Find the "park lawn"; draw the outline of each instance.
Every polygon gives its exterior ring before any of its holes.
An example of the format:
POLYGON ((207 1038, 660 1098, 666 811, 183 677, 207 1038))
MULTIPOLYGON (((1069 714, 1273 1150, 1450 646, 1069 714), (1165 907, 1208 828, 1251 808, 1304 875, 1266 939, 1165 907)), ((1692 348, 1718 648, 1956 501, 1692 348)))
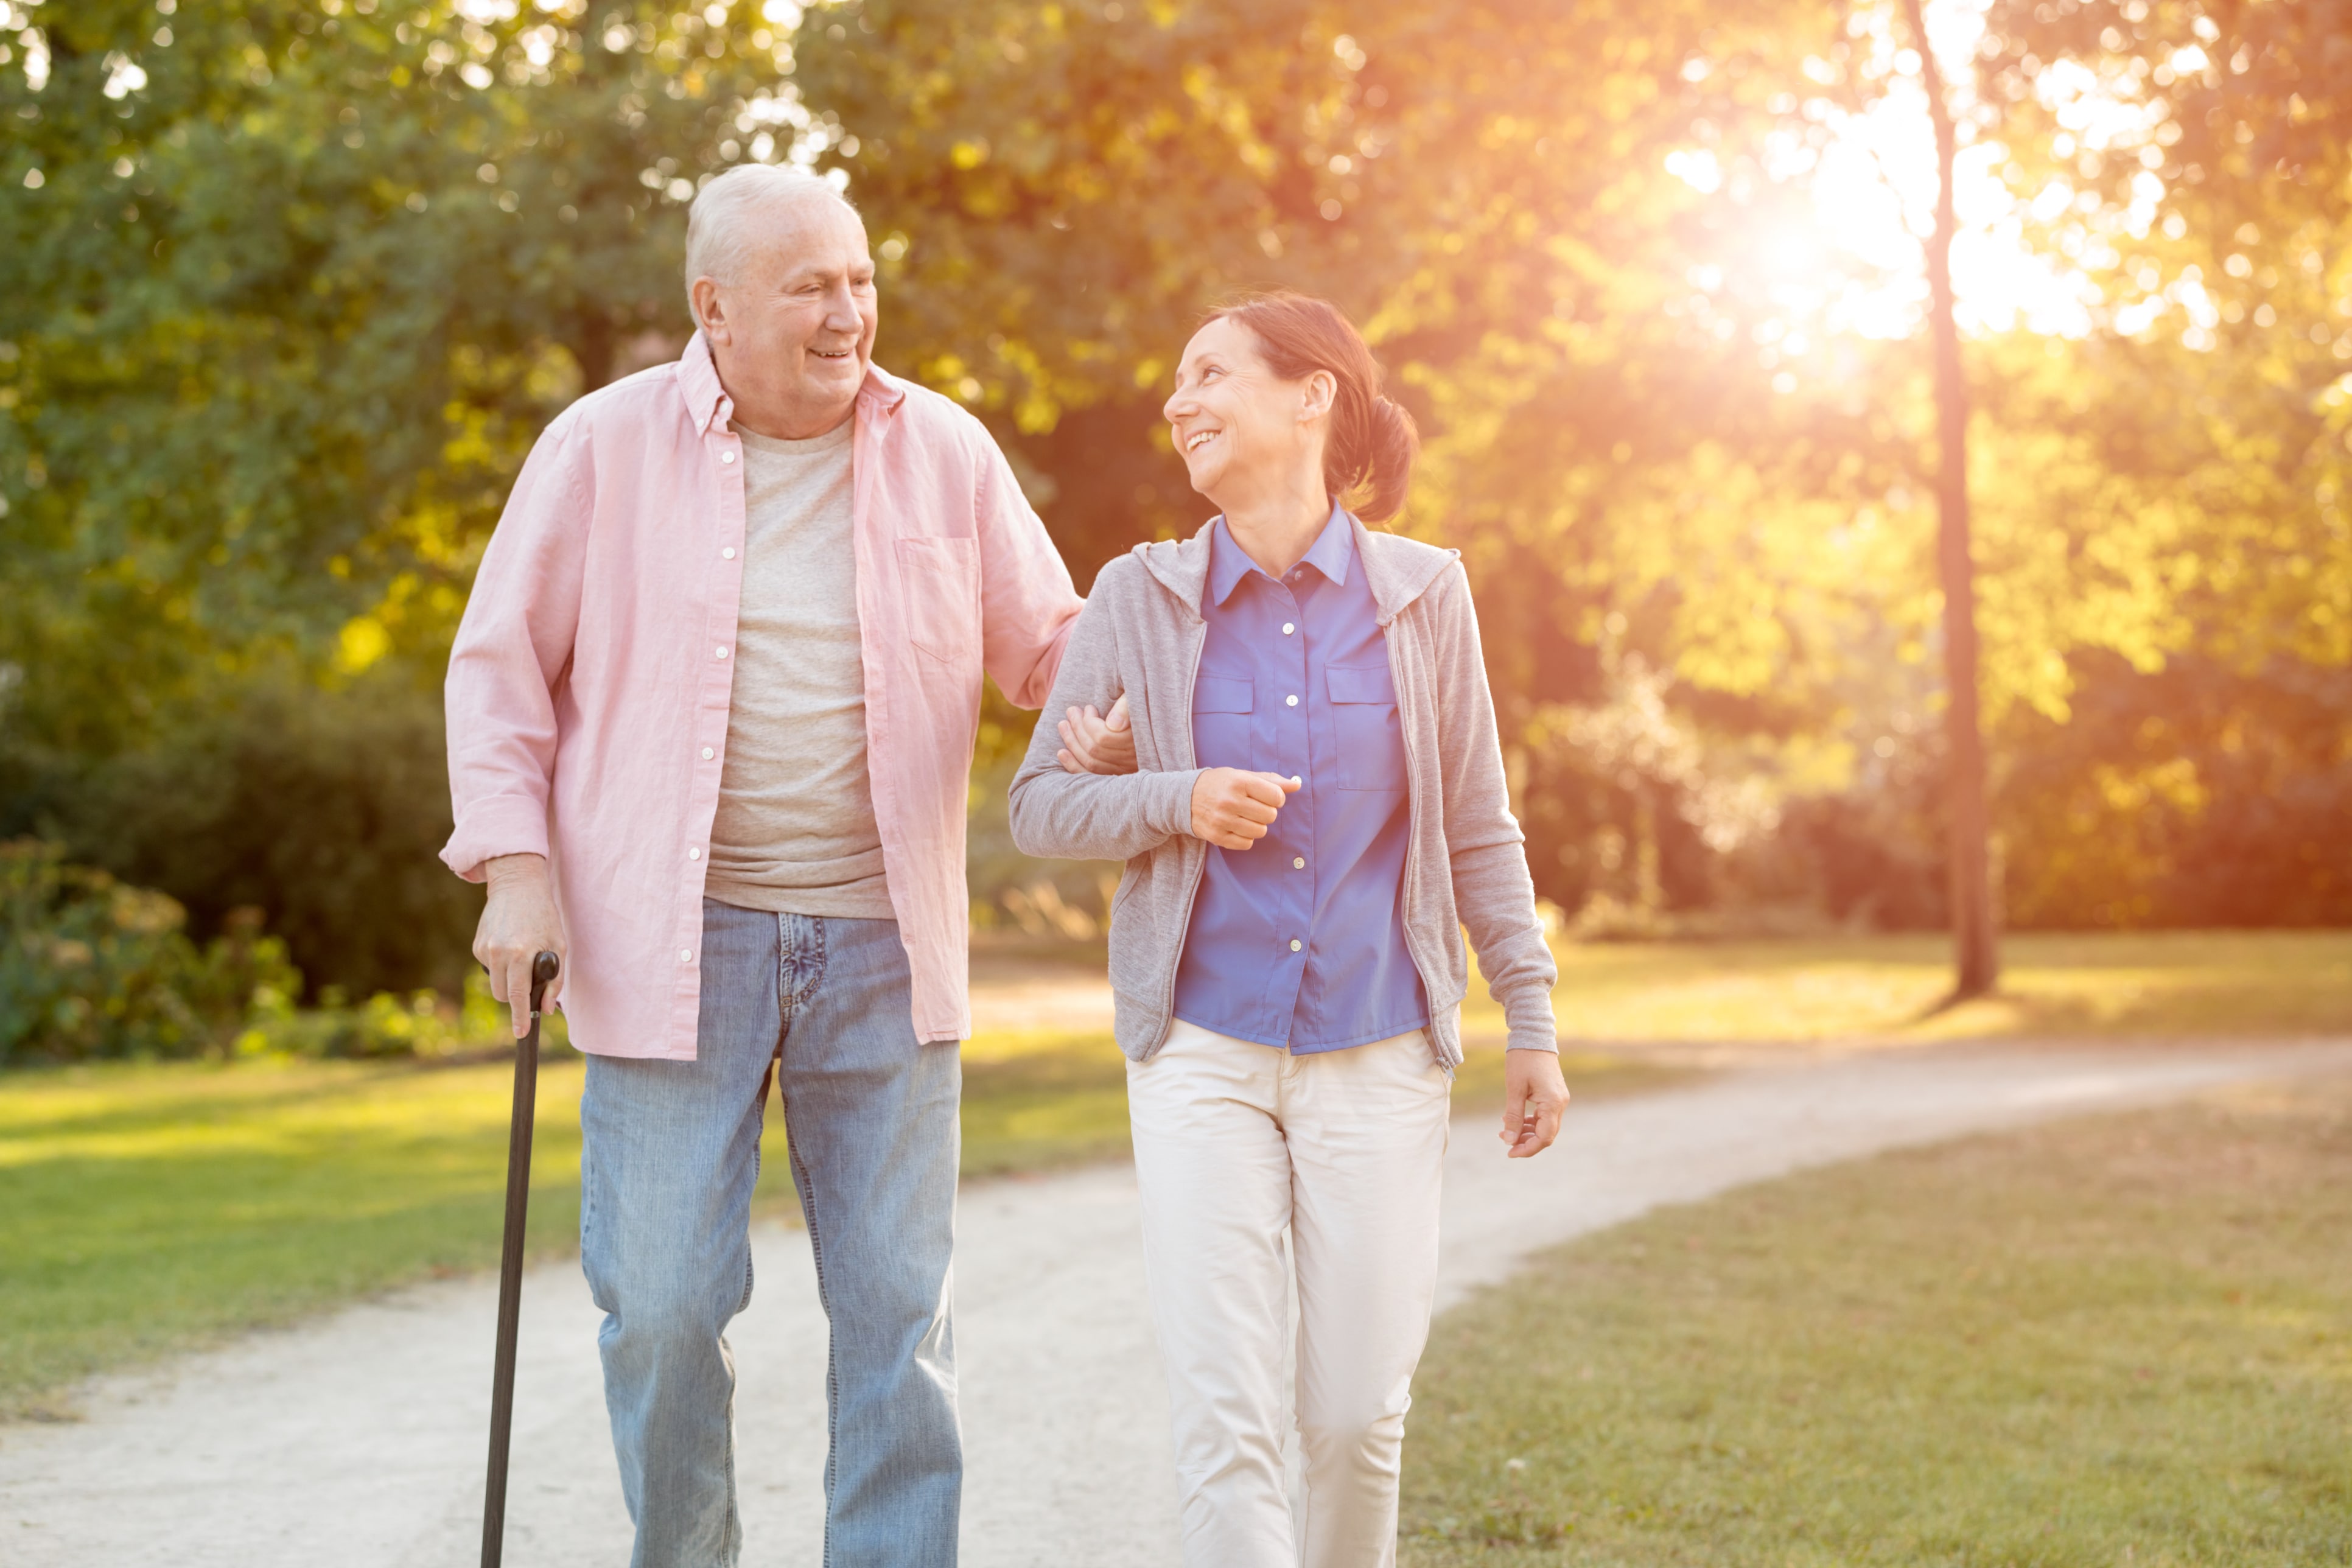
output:
MULTIPOLYGON (((416 1279, 497 1266, 512 1070, 502 1064, 455 1067, 304 1061, 98 1066, 12 1074, 0 1081, 0 1416, 55 1413, 46 1397, 76 1376, 198 1343, 226 1331, 286 1322, 317 1308, 416 1279)), ((578 1212, 578 1058, 551 1059, 540 1076, 531 1236, 537 1254, 557 1255, 574 1244, 578 1212)))
MULTIPOLYGON (((1949 942, 1939 935, 1895 935, 1745 941, 1558 944, 1562 978, 1554 1000, 1563 1037, 1611 1045, 1923 1044, 1989 1040, 2205 1038, 2352 1033, 2352 931, 2028 933, 2004 937, 2000 994, 1944 1010, 1937 1006, 1949 989, 1949 942)), ((1500 1035, 1501 1014, 1475 983, 1464 1024, 1469 1035, 1500 1035)))
MULTIPOLYGON (((419 1279, 495 1265, 510 1076, 507 1066, 258 1061, 31 1070, 0 1076, 0 1417, 39 1412, 72 1379, 419 1279)), ((1933 994, 1941 979, 1939 943, 1886 937, 1836 943, 1694 943, 1566 949, 1561 1000, 1569 1083, 1582 1099, 1663 1088, 1688 1075, 1672 1058, 1577 1042, 1847 1038, 1933 994)), ((2022 995, 2081 996, 2061 1032, 2085 1037, 2157 1028, 2265 1036, 2352 1026, 2352 936, 2014 938, 2009 973, 2022 995), (2159 1018, 2123 997, 2171 997, 2159 1018)), ((1029 1171, 1125 1153, 1124 1060, 1102 1031, 1043 1029, 982 1036, 964 1049, 963 1168, 969 1175, 1029 1171)), ((541 1073, 532 1237, 542 1257, 568 1254, 576 1237, 579 1059, 558 1051, 541 1073)), ((1465 1116, 1498 1115, 1503 1064, 1499 1024, 1481 989, 1454 1100, 1465 1116)), ((786 1161, 769 1159, 758 1200, 763 1213, 793 1213, 786 1161)))
MULTIPOLYGON (((150 1358, 241 1329, 279 1323, 365 1293, 426 1278, 495 1268, 502 1211, 512 1068, 505 1060, 460 1065, 284 1061, 100 1065, 0 1076, 0 1417, 43 1415, 55 1390, 85 1373, 150 1358)), ((973 1041, 966 1050, 966 1173, 1032 1170, 1125 1152, 1124 1059, 1106 1036, 1063 1034, 973 1041)), ((534 1254, 555 1258, 576 1250, 582 1059, 560 1050, 543 1063, 539 1084, 531 1224, 534 1254)), ((761 1213, 796 1218, 776 1100, 770 1096, 771 1144, 756 1201, 761 1213)))
MULTIPOLYGON (((0 1076, 0 1419, 58 1413, 53 1395, 73 1379, 430 1277, 497 1268, 513 1069, 505 1064, 264 1063, 116 1063, 0 1076)), ((1034 1171, 1127 1154, 1127 1060, 1106 1035, 1039 1032, 974 1038, 964 1049, 964 1174, 1034 1171)), ((567 1051, 549 1058, 539 1075, 539 1128, 531 1154, 531 1243, 539 1258, 570 1256, 579 1235, 580 1059, 567 1051)), ((1613 1093, 1675 1081, 1675 1071, 1588 1058, 1570 1061, 1580 1093, 1613 1093)), ((777 1101, 769 1095, 769 1154, 756 1194, 760 1212, 797 1221, 777 1101)), ((1462 1079, 1465 1094, 1500 1099, 1500 1051, 1478 1051, 1462 1079)))
POLYGON ((1563 1248, 1440 1321, 1417 1381, 1405 1463, 1405 1568, 1885 1565, 2283 1568, 2352 1563, 2352 1083, 2232 1092, 2187 1105, 1987 1137, 1798 1176, 1655 1215, 1563 1248))
MULTIPOLYGON (((57 1413, 55 1391, 83 1374, 173 1352, 235 1330, 280 1323, 360 1295, 423 1279, 496 1267, 512 1071, 504 1061, 465 1065, 264 1061, 230 1064, 110 1064, 0 1077, 0 1418, 57 1413)), ((980 1037, 966 1047, 962 1165, 967 1175, 1033 1171, 1127 1153, 1124 1058, 1106 1036, 1047 1032, 980 1037)), ((559 1258, 576 1249, 581 1059, 564 1051, 543 1065, 539 1086, 531 1234, 536 1256, 559 1258)), ((1570 1062, 1580 1091, 1592 1096, 1675 1081, 1672 1070, 1589 1058, 1570 1062)), ((797 1219, 775 1097, 770 1097, 770 1148, 756 1201, 762 1214, 797 1219)), ((1501 1052, 1475 1054, 1462 1092, 1500 1100, 1501 1052)))

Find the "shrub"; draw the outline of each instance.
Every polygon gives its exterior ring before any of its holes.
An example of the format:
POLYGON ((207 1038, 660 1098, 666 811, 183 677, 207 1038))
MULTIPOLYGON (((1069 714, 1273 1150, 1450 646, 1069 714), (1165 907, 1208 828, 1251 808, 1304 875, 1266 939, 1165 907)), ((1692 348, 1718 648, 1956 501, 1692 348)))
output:
MULTIPOLYGON (((509 1009, 491 997, 487 975, 477 968, 467 974, 462 1003, 452 1008, 436 991, 423 988, 405 994, 382 992, 357 1005, 347 1005, 331 986, 320 1007, 257 1012, 235 1044, 237 1055, 434 1059, 466 1053, 510 1049, 509 1009)), ((564 1048, 569 1039, 560 1013, 548 1016, 541 1047, 551 1052, 564 1048)))
POLYGON ((138 748, 96 758, 23 750, 12 766, 5 728, 0 728, 0 834, 32 834, 66 844, 73 858, 180 900, 198 938, 225 931, 231 910, 259 908, 319 1001, 331 985, 356 997, 430 986, 452 995, 461 987, 482 894, 448 873, 436 858, 452 827, 439 699, 404 670, 385 671, 338 690, 320 690, 279 669, 222 679, 166 717, 138 748))
POLYGON ((27 1061, 198 1055, 223 1050, 253 1016, 286 1010, 301 983, 278 941, 261 935, 259 918, 248 910, 227 920, 223 934, 200 948, 186 936, 184 907, 164 894, 123 884, 104 871, 67 863, 63 846, 26 838, 0 843, 0 1066, 27 1061))

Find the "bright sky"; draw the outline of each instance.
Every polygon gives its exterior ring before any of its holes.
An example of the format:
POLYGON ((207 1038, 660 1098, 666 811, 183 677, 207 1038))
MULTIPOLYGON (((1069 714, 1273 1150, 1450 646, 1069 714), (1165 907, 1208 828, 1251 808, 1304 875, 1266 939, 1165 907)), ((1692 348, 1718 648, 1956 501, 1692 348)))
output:
MULTIPOLYGON (((1916 331, 1927 294, 1921 237, 1930 232, 1937 184, 1934 144, 1917 58, 1895 5, 1858 7, 1850 26, 1867 109, 1854 114, 1826 95, 1803 102, 1799 111, 1831 132, 1826 147, 1814 147, 1796 130, 1775 132, 1764 152, 1765 169, 1774 180, 1810 188, 1811 220, 1762 216, 1742 267, 1758 268, 1789 332, 1903 337, 1916 331)), ((2008 150, 1996 141, 1972 138, 1971 59, 1983 34, 1985 0, 1927 0, 1927 25, 1962 130, 1954 185, 1959 226, 1952 262, 1962 331, 2027 330, 2072 336, 2090 331, 2100 289, 2080 267, 2112 264, 2109 237, 2147 234, 2164 188, 2153 174, 2138 174, 2128 210, 2096 214, 2062 180, 2021 198, 1999 178, 2008 150), (2073 209, 2082 225, 2074 258, 2034 252, 2024 240, 2027 223, 2060 220, 2073 209)), ((2152 127, 2150 112, 2139 93, 2112 94, 2085 68, 2066 64, 2044 68, 2036 89, 2061 117, 2077 151, 2137 157, 2152 127)), ((2210 302, 2192 280, 2150 299, 2116 301, 2117 325, 2137 331, 2168 308, 2185 310, 2191 333, 2209 325, 2210 302)), ((1702 192, 1717 188, 1724 174, 1712 152, 1694 147, 1668 155, 1668 169, 1702 192)), ((1836 67, 1813 59, 1806 74, 1823 85, 1836 80, 1836 67)), ((2174 62, 2183 72, 2205 67, 2203 52, 2190 49, 2174 62)))

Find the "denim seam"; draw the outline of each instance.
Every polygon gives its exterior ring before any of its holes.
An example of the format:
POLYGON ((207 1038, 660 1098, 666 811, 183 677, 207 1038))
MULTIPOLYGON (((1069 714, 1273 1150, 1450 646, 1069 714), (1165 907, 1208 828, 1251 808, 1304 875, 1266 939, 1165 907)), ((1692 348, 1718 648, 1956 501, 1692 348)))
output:
POLYGON ((722 1563, 731 1565, 739 1562, 742 1540, 738 1489, 732 1482, 737 1471, 734 1408, 734 1392, 730 1379, 726 1424, 726 1473, 731 1481, 727 1490, 726 1510, 720 1550, 722 1563))
MULTIPOLYGON (((802 1194, 804 1217, 808 1228, 812 1257, 822 1306, 830 1321, 832 1309, 824 1261, 824 1250, 811 1173, 797 1142, 791 1139, 788 1115, 787 1132, 790 1161, 802 1194)), ((834 1335, 828 1333, 828 1359, 826 1377, 828 1437, 824 1485, 827 1510, 827 1522, 821 1560, 824 1568, 833 1568, 831 1514, 837 1476, 839 1384, 837 1346, 834 1335)))
MULTIPOLYGON (((582 1161, 580 1237, 583 1275, 588 1272, 588 1261, 593 1255, 591 1249, 592 1224, 594 1213, 594 1176, 589 1155, 590 1142, 585 1136, 583 1128, 582 1161)), ((583 1085, 583 1105, 586 1098, 583 1085)))

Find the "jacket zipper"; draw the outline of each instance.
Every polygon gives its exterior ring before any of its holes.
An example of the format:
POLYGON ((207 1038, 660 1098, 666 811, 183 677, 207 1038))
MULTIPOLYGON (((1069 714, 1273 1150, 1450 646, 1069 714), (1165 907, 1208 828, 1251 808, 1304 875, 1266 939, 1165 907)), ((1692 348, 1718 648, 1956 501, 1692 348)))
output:
MULTIPOLYGON (((1401 898, 1409 899, 1417 884, 1420 850, 1419 842, 1423 810, 1417 764, 1412 741, 1413 725, 1408 722, 1400 701, 1400 732, 1408 763, 1408 841, 1401 898)), ((1428 976, 1430 968, 1413 944, 1413 921, 1409 909, 1403 928, 1408 949, 1422 981, 1425 1001, 1431 1001, 1431 1045, 1439 1063, 1451 1078, 1454 1067, 1435 1037, 1436 1007, 1428 976)), ((1392 681, 1402 692, 1405 688, 1397 668, 1398 652, 1392 628, 1402 619, 1410 605, 1400 608, 1383 635, 1392 681)))
MULTIPOLYGON (((1204 873, 1208 847, 1203 841, 1184 896, 1174 950, 1178 959, 1169 966, 1163 994, 1161 1033, 1144 1059, 1149 1060, 1164 1044, 1173 1026, 1173 995, 1181 963, 1184 936, 1189 931, 1190 919, 1204 873)), ((1199 627, 1200 637, 1193 650, 1181 711, 1184 717, 1188 760, 1195 770, 1198 766, 1197 755, 1192 753, 1190 721, 1200 662, 1205 648, 1205 621, 1199 627)))

